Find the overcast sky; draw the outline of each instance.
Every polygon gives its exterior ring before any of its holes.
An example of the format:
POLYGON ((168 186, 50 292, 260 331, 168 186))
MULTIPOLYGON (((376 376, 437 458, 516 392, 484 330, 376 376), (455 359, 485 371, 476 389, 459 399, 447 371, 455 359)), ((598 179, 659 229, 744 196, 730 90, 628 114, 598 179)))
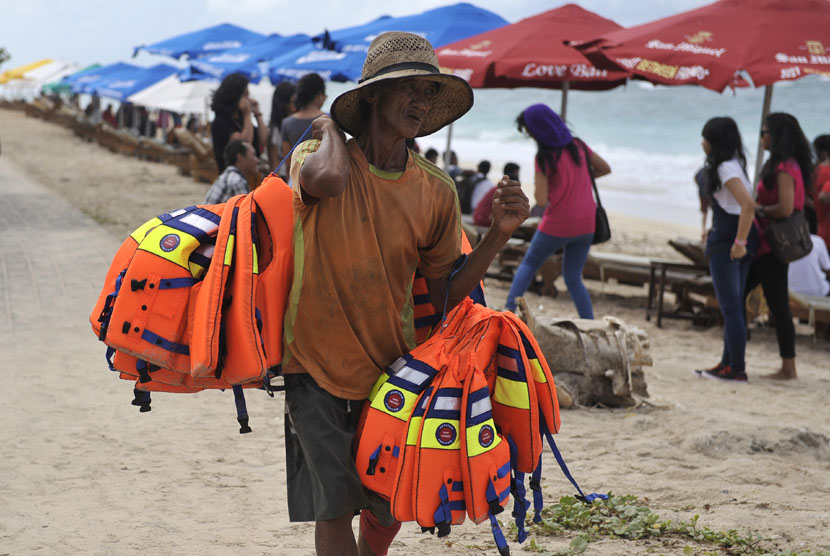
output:
MULTIPOLYGON (((0 44, 13 56, 2 68, 7 69, 44 58, 59 58, 84 64, 129 60, 134 46, 153 43, 186 32, 225 22, 233 23, 261 33, 278 33, 284 35, 298 33, 317 34, 325 28, 334 29, 365 23, 381 15, 410 15, 449 3, 453 0, 290 0, 0 0, 0 44)), ((711 0, 575 0, 578 4, 627 27, 707 4, 711 0)), ((472 4, 494 11, 511 22, 560 6, 562 2, 546 0, 474 0, 472 4)))

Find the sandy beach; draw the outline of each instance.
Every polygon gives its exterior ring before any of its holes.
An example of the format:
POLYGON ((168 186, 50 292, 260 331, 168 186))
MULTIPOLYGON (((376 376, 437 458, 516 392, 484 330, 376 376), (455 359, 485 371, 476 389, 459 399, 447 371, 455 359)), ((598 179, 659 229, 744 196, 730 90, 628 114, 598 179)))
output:
MULTIPOLYGON (((114 252, 126 234, 159 213, 201 202, 208 186, 179 175, 174 167, 124 157, 78 139, 67 129, 0 108, 0 308, 0 361, 3 389, 0 410, 3 457, 0 461, 0 555, 63 554, 118 555, 313 555, 313 525, 288 522, 285 498, 282 396, 253 392, 247 396, 253 434, 238 435, 232 394, 209 391, 194 395, 154 395, 153 411, 141 415, 131 404, 131 386, 107 370, 103 345, 93 336, 87 320, 114 252)), ((663 519, 687 520, 698 514, 700 527, 758 535, 772 551, 830 550, 830 342, 813 340, 798 326, 797 351, 798 380, 785 384, 759 379, 780 365, 774 331, 765 327, 754 330, 746 353, 750 384, 736 385, 696 379, 691 370, 713 365, 720 356, 722 328, 698 329, 687 321, 669 320, 660 328, 645 320, 645 290, 587 281, 597 316, 613 315, 648 332, 654 365, 646 370, 649 402, 632 409, 582 408, 563 411, 558 444, 573 474, 585 491, 637 495, 663 519)), ((614 239, 597 250, 655 257, 679 257, 665 242, 679 235, 695 238, 698 229, 611 214, 614 239)), ((462 525, 442 540, 423 533, 409 522, 393 544, 389 555, 497 554, 488 526, 462 525)), ((714 546, 672 536, 636 541, 609 539, 589 543, 585 554, 620 555, 724 553, 714 546)), ((544 317, 577 317, 560 277, 556 299, 528 294, 530 305, 544 317)), ((543 486, 546 504, 574 491, 548 452, 543 486)), ((533 530, 531 536, 541 552, 565 549, 576 533, 552 536, 533 530)), ((489 304, 501 307, 509 284, 488 279, 485 283, 489 304)), ((524 547, 511 541, 512 554, 524 554, 524 547)))

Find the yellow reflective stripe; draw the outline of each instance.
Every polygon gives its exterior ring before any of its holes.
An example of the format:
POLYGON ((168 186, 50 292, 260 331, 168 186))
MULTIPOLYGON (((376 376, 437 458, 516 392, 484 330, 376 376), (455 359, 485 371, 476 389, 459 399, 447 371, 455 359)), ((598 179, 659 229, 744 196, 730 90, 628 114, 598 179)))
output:
POLYGON ((530 403, 527 383, 515 381, 500 376, 496 376, 495 387, 492 399, 500 404, 521 409, 530 409, 530 403))
POLYGON ((385 384, 388 379, 390 375, 389 376, 386 372, 382 372, 375 384, 373 386, 368 397, 368 401, 371 403, 375 398, 380 388, 385 384))
POLYGON ((139 244, 138 249, 152 253, 173 263, 189 271, 190 269, 189 260, 191 253, 201 244, 194 236, 162 224, 161 224, 149 230, 143 240, 139 244), (161 244, 168 235, 177 237, 170 239, 178 242, 173 249, 168 251, 161 248, 161 244))
POLYGON ((163 222, 158 218, 153 218, 145 223, 133 232, 131 236, 136 242, 141 243, 151 229, 161 224, 163 222))
POLYGON ((424 420, 419 446, 422 448, 430 448, 446 450, 460 450, 460 436, 458 432, 460 428, 460 420, 445 419, 429 418, 424 420), (446 424, 453 426, 456 433, 454 440, 451 444, 445 445, 438 442, 436 435, 439 427, 446 424))
POLYGON ((538 359, 534 358, 532 359, 528 359, 532 370, 533 376, 535 381, 539 383, 546 383, 547 381, 545 374, 541 365, 538 359))
POLYGON ((194 278, 202 278, 207 268, 191 261, 189 264, 189 269, 191 273, 194 278))
POLYGON ((235 237, 234 235, 229 235, 226 248, 224 259, 224 266, 230 266, 232 262, 233 250, 234 243, 235 237))
POLYGON ((500 444, 501 440, 497 433, 494 421, 491 419, 467 429, 466 434, 467 453, 468 457, 473 457, 494 449, 500 444), (485 426, 489 426, 492 432, 493 440, 489 446, 485 447, 481 445, 479 438, 480 430, 485 426))
POLYGON ((418 437, 423 419, 423 416, 413 416, 409 421, 407 432, 406 445, 414 446, 417 445, 418 437))
POLYGON ((258 255, 257 251, 256 244, 252 244, 253 250, 253 265, 252 269, 254 275, 259 273, 258 266, 258 255))
POLYGON ((411 415, 417 401, 418 395, 393 385, 391 385, 387 382, 382 385, 378 390, 376 397, 372 400, 372 407, 377 410, 405 422, 409 420, 409 416, 411 415), (386 408, 386 395, 393 390, 402 394, 404 398, 404 402, 400 410, 393 412, 386 408))

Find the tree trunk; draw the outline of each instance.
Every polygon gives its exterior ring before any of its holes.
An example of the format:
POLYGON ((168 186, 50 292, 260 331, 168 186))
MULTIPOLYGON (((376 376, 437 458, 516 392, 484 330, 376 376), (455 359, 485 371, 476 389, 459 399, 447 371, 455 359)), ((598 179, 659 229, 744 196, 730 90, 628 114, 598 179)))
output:
POLYGON ((594 405, 598 403, 616 407, 636 405, 637 401, 634 396, 649 397, 642 367, 652 365, 648 336, 643 330, 629 325, 614 317, 606 317, 602 320, 541 319, 536 317, 521 298, 519 302, 520 315, 533 333, 555 378, 561 407, 569 407, 574 403, 582 405, 594 405))

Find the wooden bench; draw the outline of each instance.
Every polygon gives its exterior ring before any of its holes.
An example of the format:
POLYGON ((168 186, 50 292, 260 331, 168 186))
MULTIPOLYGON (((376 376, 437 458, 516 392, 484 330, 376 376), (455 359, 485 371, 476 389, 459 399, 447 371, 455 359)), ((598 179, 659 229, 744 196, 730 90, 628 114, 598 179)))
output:
POLYGON ((826 296, 814 296, 806 295, 790 291, 790 306, 793 316, 800 319, 806 319, 812 330, 812 335, 814 342, 817 336, 819 328, 827 329, 830 324, 830 297, 826 296))

